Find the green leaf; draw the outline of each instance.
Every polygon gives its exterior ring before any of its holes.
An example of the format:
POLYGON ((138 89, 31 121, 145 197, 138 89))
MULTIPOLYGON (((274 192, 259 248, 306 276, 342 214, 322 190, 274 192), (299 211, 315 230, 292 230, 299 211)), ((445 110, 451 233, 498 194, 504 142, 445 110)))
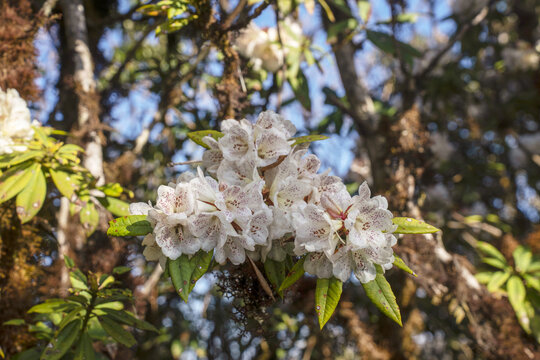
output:
POLYGON ((149 323, 143 320, 138 319, 132 314, 126 311, 120 311, 109 309, 102 309, 106 314, 114 320, 121 323, 138 328, 142 330, 152 331, 158 333, 159 333, 159 330, 149 323))
POLYGON ((490 271, 486 271, 484 272, 480 272, 476 274, 475 273, 475 278, 477 279, 479 283, 484 284, 490 283, 489 282, 495 273, 490 271))
POLYGON ((264 263, 264 267, 266 275, 268 279, 273 286, 274 290, 281 296, 283 295, 279 290, 280 286, 283 282, 287 274, 287 269, 286 265, 284 261, 278 262, 268 258, 264 263))
POLYGON ((419 51, 410 45, 402 42, 395 39, 391 35, 384 33, 370 30, 366 30, 366 34, 368 39, 377 47, 384 52, 394 56, 401 55, 406 62, 411 66, 413 62, 413 58, 418 57, 422 55, 419 51))
POLYGON ((217 140, 225 135, 224 134, 218 131, 214 130, 201 130, 203 131, 198 131, 187 133, 187 137, 194 142, 208 149, 209 149, 209 146, 205 143, 203 142, 203 138, 207 136, 210 136, 217 140))
POLYGON ((489 292, 494 292, 500 289, 506 282, 507 281, 511 274, 510 272, 505 272, 497 271, 499 272, 495 272, 487 284, 487 288, 489 292))
POLYGON ((368 0, 361 0, 357 2, 358 11, 360 19, 366 24, 368 21, 371 15, 372 9, 371 10, 371 5, 368 0))
POLYGON ((73 268, 75 264, 74 263, 73 259, 66 255, 64 255, 64 261, 67 268, 69 269, 73 268))
POLYGON ((197 253, 191 256, 191 258, 185 254, 174 260, 168 259, 167 267, 168 267, 172 282, 177 292, 184 301, 187 302, 189 293, 191 292, 195 284, 208 269, 214 252, 205 252, 201 250, 197 253))
POLYGON ((62 299, 49 299, 44 302, 36 305, 29 309, 27 313, 49 313, 58 312, 70 307, 68 303, 62 299))
POLYGON ((489 265, 497 268, 503 270, 505 270, 508 266, 507 264, 499 259, 487 257, 485 257, 481 259, 481 261, 489 265))
POLYGON ((303 257, 297 261, 287 275, 281 284, 279 288, 278 292, 282 293, 283 291, 291 286, 303 276, 305 272, 304 267, 305 257, 303 257))
POLYGON ((517 276, 513 275, 508 281, 507 286, 507 291, 509 300, 512 306, 521 325, 527 333, 530 333, 530 327, 525 304, 526 294, 526 290, 521 279, 517 276))
POLYGON ((19 326, 24 325, 26 324, 24 319, 13 319, 6 321, 1 325, 6 325, 19 326))
POLYGON ((536 277, 533 276, 528 274, 524 274, 523 276, 527 286, 534 289, 540 293, 540 278, 536 277))
POLYGON ((311 111, 311 100, 309 92, 309 85, 307 79, 302 70, 299 67, 297 73, 294 75, 288 74, 287 79, 291 87, 296 98, 300 103, 305 110, 311 111))
POLYGON ((88 288, 88 281, 85 275, 78 269, 75 270, 70 272, 69 275, 71 286, 76 289, 82 289, 87 290, 88 288))
POLYGON ((389 283, 388 283, 379 267, 377 267, 377 274, 375 279, 367 283, 362 284, 366 293, 369 298, 377 307, 382 312, 391 319, 402 326, 401 314, 394 295, 389 283))
POLYGON ((321 330, 322 329, 334 312, 339 302, 342 291, 342 282, 333 277, 329 279, 318 278, 317 281, 315 293, 316 310, 321 330))
POLYGON ((540 261, 536 260, 535 260, 531 262, 531 263, 528 267, 527 272, 530 273, 540 272, 540 261))
POLYGON ((0 176, 0 204, 10 199, 16 195, 23 190, 30 180, 35 172, 40 168, 40 164, 36 163, 31 164, 29 163, 25 163, 12 168, 7 171, 0 176))
POLYGON ((327 39, 329 42, 336 41, 336 37, 341 34, 347 34, 355 29, 358 25, 358 21, 353 18, 349 18, 330 25, 327 32, 327 39))
POLYGON ((136 341, 132 334, 124 329, 123 327, 111 318, 106 316, 101 316, 103 317, 99 317, 99 321, 104 330, 115 340, 120 343, 128 347, 134 346, 136 343, 136 341))
POLYGON ((126 266, 118 266, 113 269, 113 273, 116 274, 121 275, 127 272, 131 271, 131 268, 126 266))
POLYGON ((95 360, 95 352, 92 345, 92 341, 89 334, 85 332, 81 335, 81 339, 75 352, 74 360, 95 360))
POLYGON ((129 204, 121 200, 111 197, 108 197, 104 198, 99 198, 100 203, 110 212, 114 215, 119 216, 125 216, 130 215, 129 208, 129 204))
POLYGON ((394 233, 401 234, 421 234, 434 233, 441 230, 437 228, 422 221, 407 217, 394 217, 392 220, 394 224, 398 225, 398 227, 394 233))
POLYGON ((118 183, 110 183, 112 184, 107 184, 97 188, 102 191, 106 194, 105 195, 113 197, 118 197, 122 194, 124 190, 122 186, 118 183))
POLYGON ((513 255, 512 253, 515 263, 516 269, 519 273, 523 273, 527 272, 528 268, 532 261, 532 252, 528 249, 523 246, 519 246, 514 250, 513 255))
POLYGON ((53 181, 60 193, 71 201, 75 191, 79 190, 80 186, 80 178, 74 174, 63 170, 59 170, 49 169, 49 172, 53 181))
POLYGON ((317 141, 324 140, 328 139, 329 137, 324 135, 314 134, 315 135, 310 135, 293 138, 294 142, 292 145, 293 146, 299 145, 305 143, 309 143, 317 141))
POLYGON ((61 359, 63 355, 67 353, 79 335, 82 324, 82 319, 78 319, 66 325, 62 330, 60 330, 50 344, 53 346, 47 346, 41 357, 42 360, 56 360, 61 359))
POLYGON ((504 263, 505 264, 506 264, 506 260, 503 254, 497 249, 492 245, 486 242, 481 241, 477 241, 476 245, 476 249, 478 250, 485 255, 494 258, 498 259, 504 263))
POLYGON ((398 268, 416 277, 417 276, 415 272, 409 268, 401 258, 395 254, 394 253, 394 257, 395 259, 393 265, 394 265, 398 268))
POLYGON ((28 160, 36 158, 45 155, 45 152, 42 150, 30 150, 32 151, 27 151, 20 153, 9 154, 4 158, 0 156, 0 168, 12 166, 20 164, 28 160))
POLYGON ((99 224, 99 214, 93 202, 88 201, 84 207, 80 211, 79 215, 81 224, 85 230, 86 236, 89 237, 96 229, 99 224))
POLYGON ((39 211, 42 208, 46 195, 47 186, 45 176, 41 169, 41 165, 38 164, 38 167, 34 170, 32 170, 32 175, 29 181, 23 190, 17 195, 16 202, 16 210, 19 218, 23 224, 32 219, 39 211))
POLYGON ((131 215, 125 216, 115 219, 109 222, 109 228, 106 233, 111 236, 140 236, 145 235, 152 232, 153 230, 150 223, 146 220, 147 216, 145 215, 131 215))
POLYGON ((86 310, 81 307, 79 307, 74 309, 65 316, 64 317, 58 325, 58 329, 60 330, 73 321, 76 320, 77 316, 81 314, 85 314, 86 310))

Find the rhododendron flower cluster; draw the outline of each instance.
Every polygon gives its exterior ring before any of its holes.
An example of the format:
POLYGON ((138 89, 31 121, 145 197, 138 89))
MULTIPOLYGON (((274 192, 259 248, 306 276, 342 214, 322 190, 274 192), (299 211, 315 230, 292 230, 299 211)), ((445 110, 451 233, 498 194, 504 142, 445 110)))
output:
POLYGON ((24 99, 21 98, 16 89, 8 89, 4 92, 0 87, 0 155, 5 154, 9 154, 15 152, 24 152, 27 148, 27 144, 32 140, 34 132, 31 121, 31 114, 24 99))
POLYGON ((214 258, 219 264, 231 263, 237 265, 244 263, 247 259, 283 261, 287 255, 305 256, 304 270, 320 278, 335 277, 345 282, 352 273, 364 284, 376 278, 376 264, 382 269, 390 269, 394 261, 392 246, 396 243, 392 213, 388 211, 386 199, 380 196, 371 197, 368 185, 362 183, 356 196, 351 196, 340 178, 329 175, 329 171, 318 172, 321 164, 317 156, 308 153, 303 144, 297 145, 293 137, 297 130, 292 123, 274 112, 268 111, 260 114, 254 125, 246 120, 226 120, 222 122, 220 136, 205 136, 202 141, 208 146, 196 173, 187 172, 181 175, 176 182, 158 187, 156 205, 138 203, 130 205, 130 212, 135 215, 146 215, 153 229, 143 242, 146 248, 144 253, 148 260, 159 260, 163 265, 166 258, 174 260, 184 254, 192 255, 200 251, 214 251, 214 258))

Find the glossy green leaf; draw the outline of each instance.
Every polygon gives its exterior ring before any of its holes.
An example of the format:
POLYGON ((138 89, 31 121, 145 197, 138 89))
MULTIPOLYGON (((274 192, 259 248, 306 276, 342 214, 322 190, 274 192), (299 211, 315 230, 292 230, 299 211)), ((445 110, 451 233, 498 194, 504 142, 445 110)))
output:
POLYGON ((297 261, 292 268, 288 273, 282 283, 278 290, 280 293, 291 286, 303 276, 305 272, 304 267, 305 257, 303 257, 297 261))
POLYGON ((89 332, 84 332, 81 336, 80 340, 75 352, 74 360, 95 360, 95 352, 92 345, 92 341, 88 333, 89 332))
POLYGON ((113 197, 107 197, 105 198, 99 198, 100 203, 110 212, 114 215, 119 216, 125 216, 130 215, 129 208, 129 204, 121 200, 117 199, 113 197))
POLYGON ((487 288, 489 292, 494 292, 500 289, 506 282, 510 276, 512 274, 509 272, 505 272, 499 271, 494 273, 487 284, 487 288))
POLYGON ((382 312, 401 326, 402 326, 401 314, 394 294, 389 284, 378 267, 376 278, 370 282, 362 284, 366 293, 369 298, 377 307, 382 312))
POLYGON ((407 265, 400 257, 395 254, 394 255, 395 261, 394 259, 393 265, 394 265, 398 268, 416 277, 417 276, 415 272, 407 266, 407 265))
POLYGON ((74 174, 63 170, 58 170, 50 169, 49 172, 54 183, 62 195, 71 200, 74 194, 80 187, 80 178, 74 174))
POLYGON ((145 235, 152 232, 152 228, 150 222, 146 221, 147 217, 146 215, 131 215, 127 216, 124 216, 113 220, 109 222, 109 228, 106 233, 111 236, 140 236, 145 235))
POLYGON ((99 214, 93 202, 88 201, 85 206, 81 209, 79 213, 80 221, 82 225, 85 230, 86 236, 89 237, 96 229, 99 224, 99 214))
POLYGON ((78 337, 81 329, 82 323, 82 319, 78 319, 71 322, 62 329, 58 333, 54 338, 50 344, 52 346, 47 346, 41 357, 42 360, 56 360, 60 359, 68 352, 75 341, 78 337))
POLYGON ((218 131, 214 130, 203 130, 201 131, 197 131, 188 133, 187 136, 188 138, 199 145, 209 149, 209 147, 205 142, 204 144, 203 138, 207 136, 210 136, 217 140, 220 138, 224 136, 224 134, 218 131))
POLYGON ((407 217, 394 217, 392 220, 394 224, 398 225, 398 227, 394 233, 401 234, 421 234, 434 233, 441 230, 429 224, 428 224, 423 221, 407 217))
POLYGON ((287 269, 286 265, 284 261, 279 262, 267 258, 267 259, 264 263, 264 268, 266 276, 272 285, 274 289, 280 296, 282 295, 279 289, 285 278, 287 274, 287 269))
POLYGON ((293 138, 294 141, 293 146, 294 146, 305 143, 310 143, 316 141, 324 140, 329 138, 328 136, 316 134, 314 135, 310 135, 293 138))
POLYGON ((16 196, 16 208, 17 214, 22 223, 25 223, 32 219, 39 211, 42 207, 46 196, 47 186, 45 177, 40 164, 36 169, 32 171, 32 175, 29 181, 23 190, 16 196))
POLYGON ((99 321, 104 330, 115 340, 120 343, 128 347, 134 346, 136 343, 136 341, 132 334, 126 330, 118 323, 111 318, 104 316, 99 317, 99 321))
POLYGON ((191 256, 191 258, 185 254, 174 260, 168 259, 167 265, 172 282, 177 292, 184 301, 187 302, 189 294, 198 280, 208 269, 214 252, 209 252, 199 251, 199 252, 191 256))
POLYGON ((476 245, 476 249, 486 256, 488 256, 499 260, 506 264, 506 260, 503 254, 496 248, 492 245, 486 242, 481 241, 477 241, 476 245))
POLYGON ((0 204, 10 199, 16 195, 23 190, 30 180, 35 172, 40 168, 40 164, 36 163, 31 164, 25 163, 12 168, 7 171, 0 176, 0 204))
POLYGON ((339 302, 342 291, 342 282, 333 277, 329 279, 318 278, 316 287, 315 296, 316 310, 321 330, 322 329, 334 312, 339 302))
MULTIPOLYGON (((58 312, 70 308, 70 305, 65 301, 61 299, 49 299, 44 302, 36 305, 29 309, 27 313, 49 313, 58 312)), ((71 306, 72 308, 75 306, 71 306)))
POLYGON ((533 256, 531 251, 523 246, 518 246, 514 251, 512 255, 514 259, 515 263, 516 270, 521 273, 523 273, 527 272, 528 268, 532 261, 533 256))

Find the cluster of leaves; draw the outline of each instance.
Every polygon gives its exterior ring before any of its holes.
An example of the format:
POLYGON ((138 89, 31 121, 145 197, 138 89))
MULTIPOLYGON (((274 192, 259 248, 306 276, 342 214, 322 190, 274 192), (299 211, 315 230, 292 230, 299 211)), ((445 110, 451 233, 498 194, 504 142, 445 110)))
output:
POLYGON ((481 261, 493 268, 498 269, 494 271, 492 269, 477 273, 476 277, 480 283, 486 284, 488 291, 501 293, 507 295, 519 322, 522 327, 528 334, 532 334, 540 344, 540 258, 534 256, 530 249, 523 246, 518 246, 513 253, 514 266, 512 267, 507 261, 503 254, 497 250, 494 246, 488 243, 479 241, 477 244, 477 250, 482 254, 481 261))
POLYGON ((162 24, 158 25, 155 31, 156 35, 163 33, 170 33, 179 30, 193 20, 198 19, 198 14, 195 8, 193 8, 193 2, 181 0, 161 0, 154 4, 147 4, 138 8, 137 11, 147 16, 156 17, 163 17, 166 19, 162 24))
MULTIPOLYGON (((131 291, 115 287, 120 283, 110 274, 95 274, 90 272, 86 275, 76 268, 71 258, 65 257, 66 266, 70 269, 71 295, 64 299, 49 299, 44 302, 32 307, 27 313, 35 314, 33 323, 26 323, 24 319, 13 319, 4 323, 3 326, 27 326, 29 331, 38 339, 37 345, 18 354, 13 358, 20 360, 41 359, 45 360, 64 359, 99 359, 104 357, 94 350, 93 343, 100 340, 104 344, 117 342, 128 347, 136 345, 136 339, 124 326, 150 331, 159 332, 156 328, 148 322, 138 319, 136 315, 125 309, 125 304, 132 301, 131 291)), ((118 267, 112 271, 116 274, 123 274, 131 269, 124 267, 118 267)))
POLYGON ((72 214, 79 213, 80 220, 86 230, 87 236, 91 235, 97 227, 99 220, 97 206, 101 206, 117 216, 128 215, 128 204, 118 198, 124 193, 133 196, 131 192, 124 190, 120 184, 114 183, 97 186, 97 180, 91 175, 87 169, 80 165, 80 155, 84 150, 75 144, 66 144, 56 139, 51 135, 66 135, 65 133, 45 127, 34 127, 35 134, 26 151, 0 155, 0 204, 15 197, 16 208, 18 216, 22 223, 30 221, 41 209, 46 199, 48 181, 52 182, 56 187, 59 193, 70 200, 70 210, 72 214))
MULTIPOLYGON (((212 261, 213 253, 201 251, 191 256, 185 254, 174 260, 167 259, 167 271, 177 292, 183 300, 187 302, 189 294, 197 282, 208 270, 212 261)), ((268 259, 263 264, 266 277, 259 271, 256 265, 252 262, 255 273, 261 285, 270 297, 274 298, 274 293, 282 297, 284 291, 292 285, 304 275, 304 257, 299 258, 288 255, 284 261, 280 262, 268 259)), ((375 280, 362 285, 371 301, 386 315, 400 325, 402 324, 400 312, 395 297, 389 284, 385 278, 383 269, 378 266, 375 280)), ((342 292, 342 281, 332 277, 328 279, 318 279, 316 289, 316 310, 321 330, 330 318, 337 306, 342 292)), ((153 230, 145 215, 131 215, 112 220, 107 233, 112 236, 141 236, 151 233, 153 230)), ((439 231, 438 229, 424 222, 409 218, 395 217, 393 221, 398 227, 395 234, 424 234, 439 231)), ((207 145, 201 139, 205 136, 212 136, 216 139, 224 135, 217 131, 210 130, 190 133, 188 137, 198 144, 207 145)), ((295 144, 307 143, 321 139, 320 135, 295 138, 295 144)), ((414 272, 396 255, 394 266, 414 275, 414 272)))

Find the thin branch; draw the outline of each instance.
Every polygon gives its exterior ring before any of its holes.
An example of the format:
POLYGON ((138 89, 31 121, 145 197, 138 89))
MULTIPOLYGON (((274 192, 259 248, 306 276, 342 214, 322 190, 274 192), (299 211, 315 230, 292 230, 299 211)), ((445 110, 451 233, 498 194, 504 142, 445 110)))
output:
POLYGON ((248 4, 248 0, 240 0, 235 8, 229 15, 223 23, 222 26, 224 29, 228 29, 234 21, 246 6, 248 4))

